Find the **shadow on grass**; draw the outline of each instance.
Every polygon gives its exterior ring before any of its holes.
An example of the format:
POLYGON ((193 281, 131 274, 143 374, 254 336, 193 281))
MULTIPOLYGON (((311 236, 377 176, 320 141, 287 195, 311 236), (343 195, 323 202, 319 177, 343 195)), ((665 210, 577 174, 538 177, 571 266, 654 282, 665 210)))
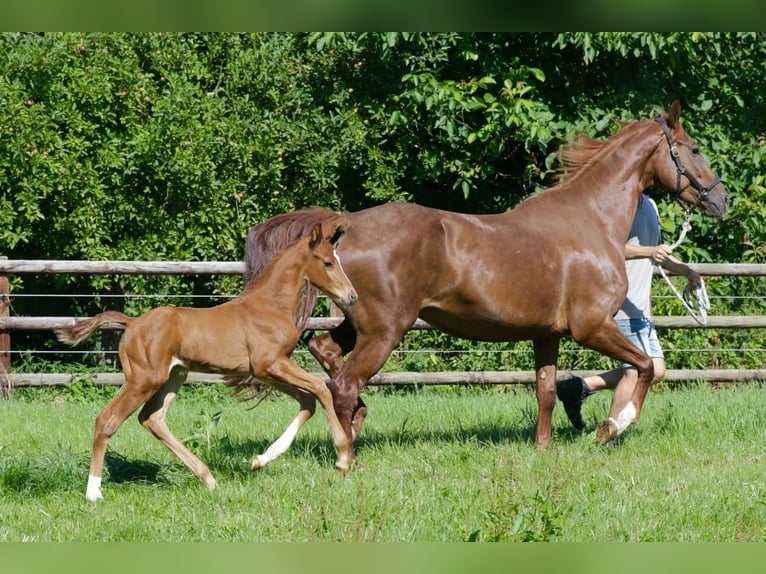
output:
MULTIPOLYGON (((498 445, 512 443, 534 445, 536 427, 521 424, 511 425, 480 424, 475 426, 460 426, 454 429, 420 431, 406 426, 398 430, 382 432, 366 428, 355 443, 355 450, 358 457, 363 460, 366 451, 378 451, 390 448, 412 447, 432 443, 448 444, 470 443, 480 445, 498 445)), ((209 448, 191 448, 217 478, 231 473, 250 472, 250 462, 255 455, 264 452, 277 437, 265 437, 233 441, 227 434, 215 438, 209 448)), ((181 461, 165 464, 142 460, 130 459, 119 453, 108 450, 105 457, 105 481, 117 484, 133 483, 140 484, 162 484, 169 485, 175 482, 170 476, 187 473, 190 480, 194 477, 181 461)), ((335 451, 328 431, 327 436, 298 436, 289 452, 298 457, 309 457, 320 465, 332 467, 335 460, 335 451)), ((570 427, 554 428, 553 442, 570 443, 579 439, 582 433, 570 427)), ((82 461, 87 472, 88 461, 82 461)))
POLYGON ((169 480, 162 476, 162 472, 168 467, 153 462, 142 460, 129 460, 125 456, 108 450, 105 456, 105 466, 109 482, 118 483, 159 483, 170 484, 169 480))
MULTIPOLYGON (((413 447, 428 443, 450 444, 468 443, 484 445, 521 444, 534 445, 536 428, 524 426, 478 425, 473 427, 462 427, 451 430, 438 430, 420 431, 404 428, 400 430, 383 432, 365 428, 354 444, 355 454, 363 459, 365 451, 378 451, 394 447, 413 447)), ((224 461, 249 460, 266 450, 277 437, 252 439, 234 440, 227 436, 217 439, 215 449, 218 455, 208 465, 214 473, 218 470, 230 469, 231 465, 224 461)), ((329 431, 326 437, 303 437, 299 434, 288 452, 297 452, 302 456, 308 456, 322 464, 334 465, 335 453, 329 431)), ((580 440, 583 432, 567 426, 567 428, 554 428, 552 442, 567 444, 580 440)))

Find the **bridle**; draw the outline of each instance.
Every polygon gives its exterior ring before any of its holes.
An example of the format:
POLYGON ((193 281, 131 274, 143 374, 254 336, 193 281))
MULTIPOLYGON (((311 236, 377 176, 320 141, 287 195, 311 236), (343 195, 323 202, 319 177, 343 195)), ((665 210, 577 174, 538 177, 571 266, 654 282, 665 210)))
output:
POLYGON ((677 180, 675 192, 675 196, 681 203, 687 215, 694 211, 716 186, 722 182, 720 178, 717 174, 712 182, 707 185, 702 185, 700 181, 691 173, 687 171, 681 160, 678 148, 671 135, 670 130, 664 117, 659 116, 654 119, 661 127, 664 133, 670 149, 671 157, 676 167, 677 173, 677 180), (698 196, 695 203, 690 207, 680 201, 681 187, 681 176, 685 176, 689 181, 692 187, 698 191, 698 196))
MULTIPOLYGON (((672 138, 670 130, 664 117, 659 116, 654 119, 662 128, 670 149, 670 153, 677 170, 677 181, 674 195, 687 213, 678 240, 671 246, 671 250, 675 250, 685 237, 691 226, 690 221, 693 213, 698 206, 721 181, 718 175, 706 186, 701 184, 695 176, 687 171, 680 158, 680 153, 672 138), (690 183, 698 192, 697 201, 690 207, 680 199, 681 189, 681 176, 686 176, 690 183)), ((662 266, 658 265, 660 273, 689 313, 699 324, 703 325, 707 324, 707 311, 711 308, 703 280, 696 292, 696 301, 692 300, 691 293, 688 286, 684 289, 683 295, 680 294, 668 277, 662 266)))

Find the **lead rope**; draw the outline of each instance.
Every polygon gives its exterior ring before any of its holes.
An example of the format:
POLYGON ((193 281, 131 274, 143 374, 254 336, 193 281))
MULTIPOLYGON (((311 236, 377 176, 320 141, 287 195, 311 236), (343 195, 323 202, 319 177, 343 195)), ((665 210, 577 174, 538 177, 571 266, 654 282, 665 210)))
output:
MULTIPOLYGON (((688 285, 684 289, 682 295, 670 280, 662 265, 658 265, 660 273, 675 295, 682 303, 688 312, 699 324, 703 326, 707 324, 707 312, 710 308, 710 304, 703 278, 700 276, 701 286, 694 290, 696 294, 696 300, 692 300, 692 295, 688 285)), ((677 241, 670 246, 673 251, 681 244, 691 227, 690 221, 692 213, 690 210, 683 224, 680 235, 677 241)))

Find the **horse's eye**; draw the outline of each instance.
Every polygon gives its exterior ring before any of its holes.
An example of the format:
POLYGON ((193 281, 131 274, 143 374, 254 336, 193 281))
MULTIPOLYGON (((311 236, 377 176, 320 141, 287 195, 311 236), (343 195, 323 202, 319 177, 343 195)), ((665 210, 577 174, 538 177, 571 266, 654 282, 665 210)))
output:
POLYGON ((332 261, 325 261, 324 264, 325 268, 331 268, 333 265, 332 261))
POLYGON ((700 155, 700 150, 698 147, 694 147, 691 149, 691 153, 694 155, 700 155))

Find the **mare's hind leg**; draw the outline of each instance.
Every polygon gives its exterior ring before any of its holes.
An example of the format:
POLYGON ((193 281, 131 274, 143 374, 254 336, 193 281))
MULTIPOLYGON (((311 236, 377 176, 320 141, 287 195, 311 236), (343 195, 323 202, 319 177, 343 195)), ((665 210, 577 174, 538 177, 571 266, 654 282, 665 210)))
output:
MULTIPOLYGON (((343 357, 353 349, 356 342, 356 335, 349 321, 345 319, 339 326, 319 336, 311 338, 308 343, 308 347, 313 356, 318 360, 331 379, 335 378, 340 372, 344 364, 343 357)), ((367 408, 361 397, 357 397, 357 401, 352 411, 351 428, 351 437, 353 442, 361 433, 362 427, 367 414, 367 408)))
POLYGON ((550 443, 552 422, 552 415, 556 400, 556 368, 560 339, 556 337, 535 340, 533 344, 536 372, 536 394, 538 405, 538 416, 536 436, 536 445, 540 448, 548 448, 550 443))
POLYGON ((156 386, 147 381, 142 381, 140 373, 134 372, 124 358, 122 363, 126 368, 126 380, 119 392, 99 414, 96 419, 89 474, 86 492, 86 500, 94 501, 103 499, 101 488, 102 476, 106 449, 110 437, 114 435, 122 423, 142 404, 149 398, 156 388, 156 386))
POLYGON ((621 331, 613 320, 608 320, 588 337, 577 340, 582 344, 590 348, 620 361, 634 365, 638 373, 638 378, 630 401, 620 408, 619 412, 610 412, 609 417, 598 425, 596 431, 596 439, 601 444, 605 444, 616 438, 632 423, 638 421, 642 407, 644 401, 654 377, 654 366, 651 358, 634 345, 621 331))
POLYGON ((172 369, 170 377, 146 403, 139 414, 139 422, 179 458, 184 464, 212 490, 216 485, 216 481, 207 466, 175 437, 167 425, 167 415, 169 408, 176 396, 180 387, 186 379, 187 373, 185 369, 176 367, 172 369))
POLYGON ((280 382, 270 381, 269 384, 284 393, 294 398, 299 403, 300 407, 298 414, 279 438, 273 443, 261 454, 256 456, 252 463, 252 470, 256 470, 264 467, 286 452, 291 445, 302 426, 313 416, 316 406, 316 400, 314 396, 289 385, 280 382))

